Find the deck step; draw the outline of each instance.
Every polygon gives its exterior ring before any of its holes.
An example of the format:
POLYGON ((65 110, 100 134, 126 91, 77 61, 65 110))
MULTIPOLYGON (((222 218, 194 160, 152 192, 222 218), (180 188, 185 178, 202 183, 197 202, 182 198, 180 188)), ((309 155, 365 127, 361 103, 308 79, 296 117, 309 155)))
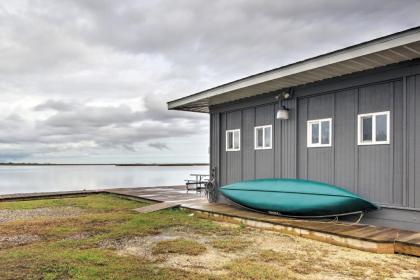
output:
POLYGON ((416 233, 416 234, 402 238, 397 239, 395 242, 395 251, 399 253, 417 256, 420 257, 420 233, 416 233))
POLYGON ((148 213, 157 211, 165 209, 174 208, 180 206, 180 204, 176 202, 161 202, 163 203, 159 203, 146 206, 134 209, 133 210, 138 212, 141 213, 148 213))

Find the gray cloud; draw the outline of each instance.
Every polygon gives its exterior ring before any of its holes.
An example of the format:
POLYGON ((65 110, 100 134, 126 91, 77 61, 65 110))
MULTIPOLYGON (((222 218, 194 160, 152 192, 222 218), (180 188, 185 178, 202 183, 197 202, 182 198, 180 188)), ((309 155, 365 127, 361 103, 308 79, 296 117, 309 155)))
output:
POLYGON ((74 109, 74 104, 69 102, 66 102, 58 100, 48 100, 47 102, 40 104, 34 107, 34 110, 37 111, 49 110, 62 111, 72 111, 70 110, 74 109))
POLYGON ((166 101, 234 79, 411 27, 419 25, 420 1, 408 0, 403 4, 398 0, 346 1, 309 0, 297 1, 259 1, 239 0, 227 1, 167 0, 145 1, 127 0, 123 1, 99 0, 32 1, 18 0, 0 3, 0 156, 21 159, 42 161, 68 158, 74 161, 126 161, 130 156, 135 163, 156 155, 160 160, 173 162, 185 155, 207 161, 208 131, 208 116, 184 112, 168 111, 165 105, 166 101))
POLYGON ((154 148, 158 150, 169 150, 169 148, 167 144, 160 142, 155 142, 153 143, 149 143, 148 146, 154 148))
MULTIPOLYGON (((208 120, 206 115, 187 114, 170 112, 156 105, 157 103, 147 99, 141 111, 134 110, 127 105, 110 106, 86 105, 75 101, 69 102, 50 100, 32 107, 34 112, 53 112, 45 118, 32 123, 18 115, 11 115, 0 122, 0 143, 4 144, 0 149, 11 154, 16 153, 16 148, 28 149, 34 154, 47 154, 73 151, 96 154, 106 150, 128 151, 134 153, 142 153, 146 147, 162 151, 169 150, 168 146, 158 140, 197 135, 206 135, 208 131, 208 120), (8 144, 12 144, 9 148, 8 144)), ((15 157, 20 159, 25 156, 15 157)))

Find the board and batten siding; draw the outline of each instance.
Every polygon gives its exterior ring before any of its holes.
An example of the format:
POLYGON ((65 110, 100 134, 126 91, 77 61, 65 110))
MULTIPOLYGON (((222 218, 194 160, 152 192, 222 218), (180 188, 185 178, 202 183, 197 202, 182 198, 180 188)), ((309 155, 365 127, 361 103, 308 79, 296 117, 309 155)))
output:
POLYGON ((298 122, 299 132, 299 178, 324 182, 336 185, 357 193, 372 201, 390 205, 402 206, 403 184, 401 174, 402 158, 403 152, 401 143, 403 122, 402 117, 402 81, 395 81, 367 86, 299 99, 299 118, 298 122), (391 128, 391 143, 387 145, 357 145, 357 114, 380 112, 390 110, 391 128), (332 118, 332 147, 324 147, 306 148, 306 122, 311 119, 332 118))
POLYGON ((408 143, 407 147, 408 161, 408 181, 407 200, 406 205, 415 208, 420 208, 420 75, 414 75, 416 76, 407 77, 407 121, 407 133, 408 143))
POLYGON ((211 166, 217 169, 219 186, 248 179, 261 178, 299 178, 324 182, 334 184, 359 194, 374 202, 379 203, 384 209, 368 215, 367 220, 380 221, 379 224, 391 226, 398 224, 406 228, 420 229, 420 61, 410 62, 407 66, 389 67, 365 73, 358 73, 347 76, 293 89, 294 99, 277 102, 272 93, 211 108, 211 166), (380 145, 357 145, 357 114, 380 112, 390 110, 390 144, 380 145), (307 120, 332 118, 332 147, 307 147, 307 120), (272 149, 262 150, 254 150, 254 126, 273 125, 273 136, 272 149), (226 152, 225 145, 226 129, 241 129, 241 151, 226 152), (290 109, 289 120, 282 121, 275 118, 276 111, 282 104, 290 109))
MULTIPOLYGON (((296 137, 295 128, 296 118, 292 110, 289 122, 281 122, 275 118, 275 114, 278 108, 278 104, 273 103, 265 105, 231 111, 211 114, 211 168, 215 167, 219 175, 217 178, 220 186, 244 180, 260 178, 289 177, 296 177, 296 157, 295 148, 296 137), (254 135, 255 126, 261 126, 264 125, 272 125, 272 149, 255 150, 254 135), (241 129, 241 147, 240 151, 226 151, 226 130, 230 129, 241 129), (214 144, 217 140, 218 144, 214 144)), ((295 106, 295 100, 283 101, 290 108, 295 106)))

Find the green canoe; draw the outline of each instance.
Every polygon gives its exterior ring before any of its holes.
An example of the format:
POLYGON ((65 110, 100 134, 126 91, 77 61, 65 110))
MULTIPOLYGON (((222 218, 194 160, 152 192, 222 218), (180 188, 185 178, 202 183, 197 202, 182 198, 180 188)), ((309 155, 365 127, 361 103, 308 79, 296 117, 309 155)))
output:
POLYGON ((312 181, 296 179, 274 179, 270 178, 245 181, 224 186, 220 190, 223 195, 232 201, 248 208, 273 214, 288 216, 303 217, 323 217, 338 216, 379 209, 377 206, 353 193, 333 185, 312 181))

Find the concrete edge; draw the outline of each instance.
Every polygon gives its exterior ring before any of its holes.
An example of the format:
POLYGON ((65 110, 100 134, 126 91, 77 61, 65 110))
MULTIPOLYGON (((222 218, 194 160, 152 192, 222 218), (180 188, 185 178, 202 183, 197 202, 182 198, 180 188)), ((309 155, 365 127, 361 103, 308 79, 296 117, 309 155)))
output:
POLYGON ((27 193, 8 194, 4 195, 0 195, 0 202, 7 201, 27 200, 38 199, 55 198, 76 196, 80 196, 98 194, 107 194, 116 196, 128 199, 132 199, 142 201, 158 202, 162 202, 162 201, 131 195, 119 193, 111 191, 104 189, 100 189, 96 190, 87 190, 73 191, 51 192, 27 193))
POLYGON ((54 192, 50 192, 28 193, 22 193, 6 195, 0 195, 0 202, 5 201, 25 200, 49 198, 69 196, 80 196, 87 195, 105 193, 101 190, 82 190, 80 191, 74 191, 54 192))

